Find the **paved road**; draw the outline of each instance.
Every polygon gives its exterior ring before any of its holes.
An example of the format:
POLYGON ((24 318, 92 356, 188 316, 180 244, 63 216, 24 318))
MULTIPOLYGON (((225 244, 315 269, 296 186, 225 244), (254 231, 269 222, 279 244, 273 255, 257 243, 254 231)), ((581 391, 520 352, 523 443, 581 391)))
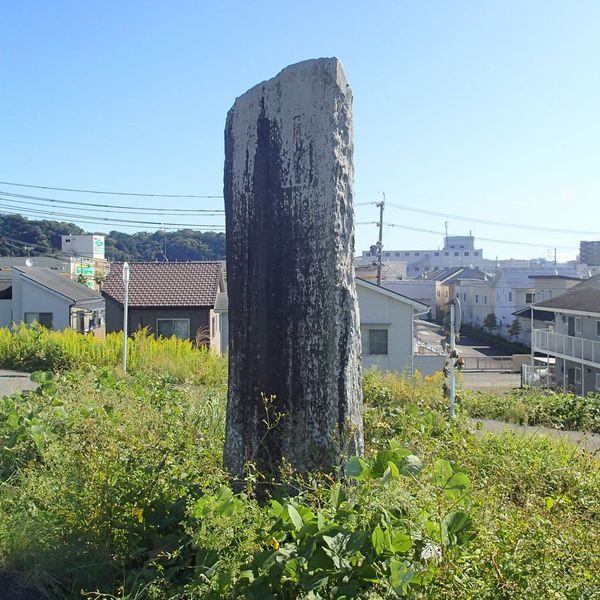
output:
POLYGON ((500 392, 520 387, 521 377, 520 373, 508 373, 489 371, 481 372, 462 372, 462 387, 468 390, 477 391, 500 392))
MULTIPOLYGON (((461 336, 460 340, 457 344, 457 348, 463 357, 467 358, 471 358, 495 356, 505 356, 511 354, 504 347, 496 346, 486 341, 479 340, 469 336, 461 336)), ((441 348, 440 342, 442 337, 438 332, 430 329, 419 329, 418 334, 419 338, 434 347, 441 348)))
POLYGON ((540 426, 529 426, 488 419, 469 419, 476 428, 477 424, 481 424, 481 431, 496 433, 512 432, 523 437, 525 439, 535 436, 542 435, 562 440, 580 447, 589 452, 600 452, 600 434, 575 431, 563 431, 551 428, 540 426))
POLYGON ((35 389, 38 385, 30 381, 30 373, 8 370, 4 369, 0 369, 0 397, 17 392, 35 389))

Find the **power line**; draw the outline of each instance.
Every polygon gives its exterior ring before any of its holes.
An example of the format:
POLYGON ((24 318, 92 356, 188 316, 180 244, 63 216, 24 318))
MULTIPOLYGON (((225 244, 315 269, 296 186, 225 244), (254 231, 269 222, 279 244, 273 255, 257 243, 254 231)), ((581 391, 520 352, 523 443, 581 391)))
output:
MULTIPOLYGON (((54 205, 54 203, 59 201, 50 200, 51 206, 65 210, 70 210, 71 205, 78 205, 73 208, 80 211, 94 212, 98 213, 100 209, 102 213, 138 214, 145 215, 195 216, 223 216, 225 211, 216 209, 215 210, 207 209, 193 210, 177 209, 177 213, 173 208, 173 212, 163 209, 141 208, 122 208, 115 205, 96 205, 87 203, 69 202, 64 203, 70 206, 54 205)), ((11 195, 0 191, 0 200, 20 205, 22 204, 40 207, 40 201, 44 202, 45 200, 40 198, 35 201, 16 199, 11 195)))
MULTIPOLYGON (((155 212, 164 212, 165 214, 176 213, 204 214, 213 212, 220 214, 226 212, 222 209, 194 209, 172 208, 168 209, 159 207, 150 209, 146 209, 141 207, 110 204, 101 204, 86 202, 69 201, 60 199, 19 194, 4 191, 0 189, 0 195, 14 198, 61 204, 77 206, 82 206, 106 209, 145 210, 155 212)), ((18 200, 11 200, 16 202, 18 200)), ((24 200, 19 200, 23 202, 24 200)))
MULTIPOLYGON (((481 237, 477 236, 478 240, 502 244, 513 245, 517 245, 542 248, 546 249, 552 246, 564 250, 578 250, 578 248, 570 246, 558 246, 554 244, 547 245, 528 242, 503 240, 481 237)), ((384 223, 386 226, 433 234, 438 235, 444 235, 443 232, 406 226, 392 223, 384 223)))
POLYGON ((58 217, 71 219, 86 223, 95 223, 106 224, 117 223, 127 225, 152 225, 161 227, 166 226, 174 226, 186 228, 196 227, 217 228, 223 229, 225 225, 217 225, 190 223, 178 223, 162 221, 148 221, 124 219, 108 217, 93 216, 34 209, 18 207, 4 204, 0 204, 0 212, 4 212, 10 214, 23 214, 36 216, 39 218, 46 216, 58 217))
POLYGON ((445 213, 387 202, 387 206, 395 208, 400 210, 441 217, 464 221, 468 222, 492 225, 500 227, 515 228, 526 230, 550 232, 555 233, 564 233, 588 235, 597 235, 599 231, 572 230, 561 228, 552 228, 514 223, 500 222, 487 219, 483 219, 472 217, 467 217, 450 213, 445 213))
POLYGON ((108 195, 127 196, 150 197, 175 198, 192 198, 215 199, 224 198, 220 195, 203 195, 181 194, 168 194, 146 193, 121 192, 83 189, 46 186, 9 182, 0 181, 0 185, 6 185, 29 188, 52 190, 59 191, 108 195))

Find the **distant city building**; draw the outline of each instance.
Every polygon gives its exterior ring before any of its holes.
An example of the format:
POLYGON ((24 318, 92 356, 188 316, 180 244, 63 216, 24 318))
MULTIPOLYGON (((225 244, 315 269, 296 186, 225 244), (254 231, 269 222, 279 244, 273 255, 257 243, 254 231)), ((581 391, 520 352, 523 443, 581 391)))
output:
POLYGON ((589 266, 600 266, 600 241, 580 241, 580 263, 589 266))
MULTIPOLYGON (((407 277, 412 278, 420 277, 424 273, 440 268, 466 266, 482 267, 484 263, 482 249, 475 248, 475 237, 470 236, 446 236, 443 248, 435 250, 384 250, 382 254, 383 262, 402 261, 406 263, 407 277)), ((362 255, 363 261, 377 259, 377 249, 373 247, 368 251, 364 251, 362 255)))

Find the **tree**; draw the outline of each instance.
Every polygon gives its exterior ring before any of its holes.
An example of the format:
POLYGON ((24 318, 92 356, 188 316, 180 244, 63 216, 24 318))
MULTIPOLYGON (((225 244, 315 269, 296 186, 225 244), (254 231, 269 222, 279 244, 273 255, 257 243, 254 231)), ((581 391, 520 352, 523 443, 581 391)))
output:
POLYGON ((522 330, 522 325, 520 321, 516 316, 515 319, 512 321, 510 326, 508 330, 508 335, 512 338, 516 338, 521 334, 522 330))
POLYGON ((483 322, 483 327, 491 332, 498 328, 498 324, 497 319, 495 313, 489 313, 485 318, 483 322))

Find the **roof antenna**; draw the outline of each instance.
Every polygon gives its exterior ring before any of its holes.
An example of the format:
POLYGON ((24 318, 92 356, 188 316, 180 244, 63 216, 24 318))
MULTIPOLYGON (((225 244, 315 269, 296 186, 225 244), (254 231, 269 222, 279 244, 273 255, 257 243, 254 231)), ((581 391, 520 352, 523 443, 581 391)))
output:
POLYGON ((167 242, 166 229, 163 223, 163 254, 164 262, 169 262, 166 252, 167 252, 167 242))

